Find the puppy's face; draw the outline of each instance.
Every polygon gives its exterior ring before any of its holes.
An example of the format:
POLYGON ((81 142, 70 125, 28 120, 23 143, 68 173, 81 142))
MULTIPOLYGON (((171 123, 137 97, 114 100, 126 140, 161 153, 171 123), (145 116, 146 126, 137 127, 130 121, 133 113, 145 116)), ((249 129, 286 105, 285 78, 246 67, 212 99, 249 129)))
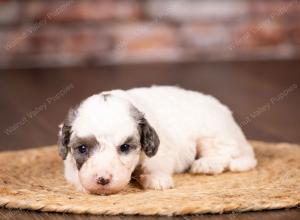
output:
POLYGON ((61 128, 59 137, 59 151, 61 156, 72 169, 67 172, 74 172, 78 182, 84 190, 90 193, 101 194, 109 194, 117 192, 121 190, 127 185, 131 178, 132 173, 139 162, 141 155, 152 156, 157 152, 159 141, 157 134, 144 117, 142 113, 135 108, 130 102, 124 99, 110 95, 95 95, 86 100, 75 110, 70 110, 69 114, 61 128))

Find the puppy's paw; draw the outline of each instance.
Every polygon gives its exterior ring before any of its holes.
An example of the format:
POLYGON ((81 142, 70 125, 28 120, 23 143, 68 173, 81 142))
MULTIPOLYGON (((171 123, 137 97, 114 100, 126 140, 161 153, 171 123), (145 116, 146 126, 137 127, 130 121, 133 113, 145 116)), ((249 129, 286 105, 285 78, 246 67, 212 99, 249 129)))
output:
POLYGON ((225 168, 225 164, 223 160, 221 158, 215 157, 204 157, 194 161, 191 167, 191 172, 194 173, 214 174, 218 174, 223 172, 225 168))
POLYGON ((76 184, 75 187, 78 192, 87 193, 89 192, 80 184, 76 184))
POLYGON ((241 157, 234 159, 230 161, 229 167, 230 171, 237 172, 247 171, 253 169, 257 164, 257 162, 255 158, 253 157, 241 157))
POLYGON ((160 190, 172 188, 174 187, 174 185, 172 177, 168 175, 158 174, 146 174, 140 176, 141 183, 144 189, 153 189, 160 190))

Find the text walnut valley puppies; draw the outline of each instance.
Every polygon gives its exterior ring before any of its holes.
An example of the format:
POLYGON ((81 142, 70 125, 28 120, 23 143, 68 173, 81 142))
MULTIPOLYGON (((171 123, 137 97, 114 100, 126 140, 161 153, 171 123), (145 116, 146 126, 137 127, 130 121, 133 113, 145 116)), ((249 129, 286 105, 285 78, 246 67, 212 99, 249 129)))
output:
POLYGON ((45 112, 48 108, 50 105, 63 98, 70 90, 74 88, 73 84, 69 84, 69 85, 62 89, 57 92, 54 96, 50 96, 46 98, 46 100, 42 103, 26 113, 22 118, 22 119, 18 121, 4 130, 3 132, 7 135, 9 135, 16 131, 16 130, 24 125, 42 112, 45 112))
POLYGON ((225 170, 236 171, 246 171, 256 166, 256 160, 252 147, 247 141, 239 126, 235 122, 229 109, 211 96, 174 87, 160 86, 156 87, 131 89, 126 91, 115 90, 94 95, 81 102, 76 108, 70 110, 66 119, 60 127, 59 138, 59 155, 64 159, 66 179, 77 187, 77 189, 85 192, 99 194, 108 194, 115 193, 123 189, 129 182, 134 171, 138 169, 138 178, 143 187, 147 189, 166 189, 174 186, 171 174, 183 172, 189 169, 193 173, 218 174, 225 170))

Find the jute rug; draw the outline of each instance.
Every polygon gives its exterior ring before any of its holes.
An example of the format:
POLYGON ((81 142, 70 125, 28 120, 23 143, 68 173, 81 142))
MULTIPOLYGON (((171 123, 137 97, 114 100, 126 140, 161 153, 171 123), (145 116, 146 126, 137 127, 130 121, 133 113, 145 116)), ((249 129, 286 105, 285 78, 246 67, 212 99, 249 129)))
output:
POLYGON ((119 194, 107 196, 88 195, 74 191, 73 187, 65 182, 63 175, 63 164, 58 156, 55 146, 20 151, 0 153, 0 207, 27 209, 33 210, 76 213, 104 214, 113 215, 119 214, 164 215, 172 215, 202 213, 240 212, 254 210, 277 209, 299 206, 300 202, 300 146, 289 144, 276 144, 260 142, 252 142, 258 157, 258 167, 250 172, 240 173, 233 173, 227 172, 217 176, 183 174, 175 176, 176 188, 162 191, 148 190, 142 190, 134 183, 119 194))

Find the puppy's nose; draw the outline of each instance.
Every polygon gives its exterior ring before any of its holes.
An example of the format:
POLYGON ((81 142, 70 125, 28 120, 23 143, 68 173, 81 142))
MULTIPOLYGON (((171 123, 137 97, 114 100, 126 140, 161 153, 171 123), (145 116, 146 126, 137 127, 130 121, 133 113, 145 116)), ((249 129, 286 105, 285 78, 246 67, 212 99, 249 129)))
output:
POLYGON ((103 185, 105 185, 109 184, 111 181, 111 177, 108 178, 100 177, 98 178, 97 179, 97 184, 105 186, 103 185))

